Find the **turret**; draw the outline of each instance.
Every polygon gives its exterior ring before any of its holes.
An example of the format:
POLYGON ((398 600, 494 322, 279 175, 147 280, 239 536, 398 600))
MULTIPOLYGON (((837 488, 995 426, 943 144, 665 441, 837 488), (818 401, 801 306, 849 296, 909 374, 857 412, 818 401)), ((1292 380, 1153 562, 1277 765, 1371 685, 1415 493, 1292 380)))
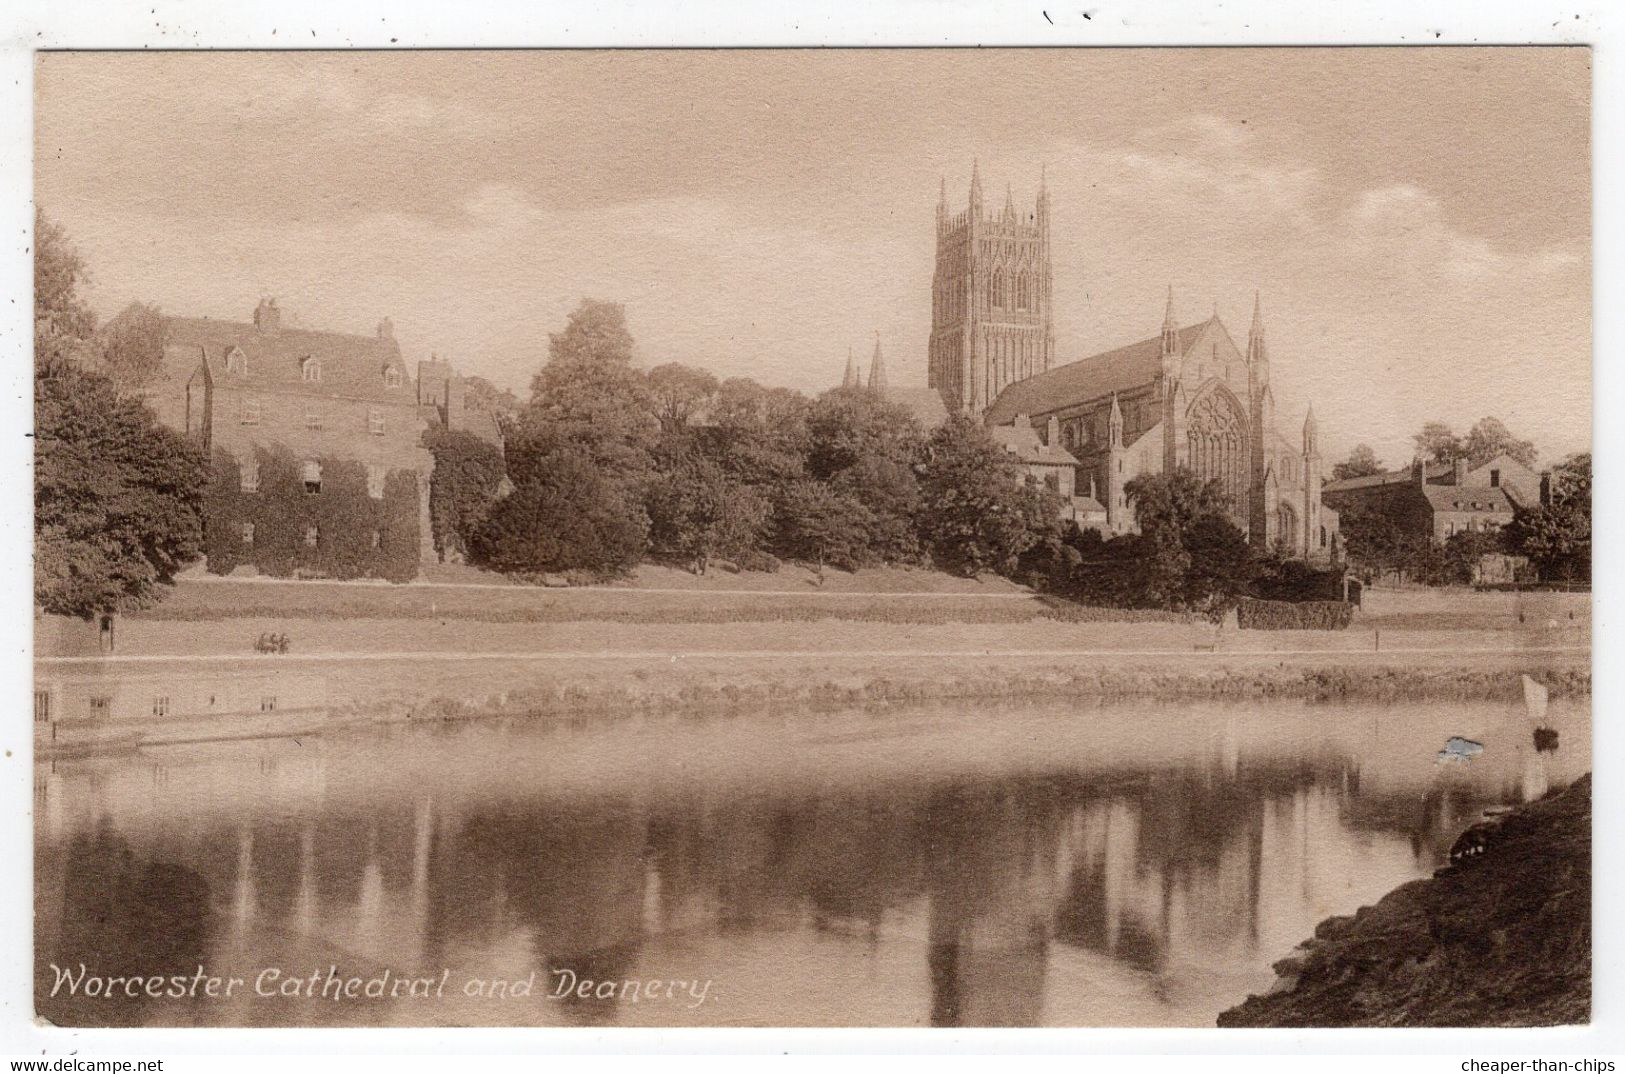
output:
POLYGON ((1016 217, 1016 212, 1013 199, 1013 188, 1007 182, 1007 196, 1004 211, 1004 216, 1007 221, 1014 221, 1016 217))
POLYGON ((1318 428, 1311 403, 1308 409, 1303 427, 1303 451, 1302 468, 1304 485, 1302 495, 1302 513, 1304 520, 1302 554, 1306 560, 1330 554, 1331 550, 1321 548, 1321 533, 1323 525, 1321 507, 1321 462, 1318 450, 1318 428))
POLYGON ((1261 303, 1259 295, 1255 290, 1255 305, 1248 339, 1247 358, 1252 376, 1260 386, 1267 384, 1269 379, 1269 362, 1261 311, 1261 303))
POLYGON ((1160 352, 1163 376, 1171 380, 1177 377, 1179 352, 1178 329, 1175 317, 1172 285, 1169 285, 1164 321, 1161 329, 1160 352))
POLYGON ((949 218, 949 210, 946 189, 946 180, 944 175, 940 181, 939 202, 936 211, 936 221, 939 234, 947 229, 949 218))
POLYGON ((1114 392, 1108 419, 1108 434, 1105 464, 1105 504, 1109 528, 1115 533, 1127 532, 1128 527, 1128 515, 1124 488, 1125 480, 1123 454, 1123 414, 1117 397, 1114 392))
POLYGON ((973 167, 970 190, 970 198, 971 220, 979 219, 983 199, 981 183, 979 173, 979 162, 973 158, 973 167))
POLYGON ((868 387, 871 392, 883 394, 887 391, 887 382, 879 333, 877 331, 874 352, 872 357, 868 383, 868 387))

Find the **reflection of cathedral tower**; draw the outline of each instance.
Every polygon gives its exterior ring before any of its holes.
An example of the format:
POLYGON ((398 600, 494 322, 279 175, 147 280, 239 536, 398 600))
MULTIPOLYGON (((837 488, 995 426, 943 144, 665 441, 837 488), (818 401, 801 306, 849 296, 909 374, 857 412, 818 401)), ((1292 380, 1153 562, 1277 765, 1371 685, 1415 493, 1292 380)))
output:
POLYGON ((928 385, 940 392, 949 410, 979 416, 1006 385, 1048 370, 1053 358, 1048 193, 1042 179, 1033 212, 1018 212, 1009 191, 1002 212, 985 213, 979 171, 973 164, 968 211, 957 215, 949 212, 944 181, 936 216, 936 265, 933 286, 933 315, 928 357, 928 385))

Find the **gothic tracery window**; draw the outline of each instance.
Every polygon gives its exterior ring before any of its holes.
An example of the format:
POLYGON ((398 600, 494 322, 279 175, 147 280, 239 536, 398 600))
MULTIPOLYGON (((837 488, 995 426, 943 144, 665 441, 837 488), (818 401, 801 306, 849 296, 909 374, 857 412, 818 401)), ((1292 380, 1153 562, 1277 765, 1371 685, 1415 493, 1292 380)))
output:
POLYGON ((1217 392, 1212 392, 1200 399, 1190 410, 1187 419, 1187 460, 1190 469, 1201 482, 1218 481, 1231 505, 1232 515, 1244 519, 1248 476, 1245 468, 1247 455, 1245 427, 1235 406, 1227 397, 1217 392))

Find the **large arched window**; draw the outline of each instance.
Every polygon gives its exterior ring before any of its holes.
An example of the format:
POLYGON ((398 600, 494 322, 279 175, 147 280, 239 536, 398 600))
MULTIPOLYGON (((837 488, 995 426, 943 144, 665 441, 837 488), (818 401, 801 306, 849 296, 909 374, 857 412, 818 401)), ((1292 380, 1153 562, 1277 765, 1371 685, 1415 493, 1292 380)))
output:
POLYGON ((1016 285, 1016 308, 1023 310, 1032 309, 1031 282, 1030 277, 1025 271, 1018 275, 1016 285))
POLYGON ((301 364, 302 378, 305 383, 317 383, 321 382, 322 371, 320 361, 313 357, 306 357, 301 364))
POLYGON ((1005 275, 1002 270, 996 268, 991 277, 990 298, 989 304, 991 308, 1000 308, 1004 306, 1005 275))
POLYGON ((1300 540, 1296 513, 1289 504, 1283 502, 1278 505, 1277 512, 1277 539, 1280 544, 1288 548, 1294 548, 1298 547, 1300 540))
POLYGON ((1216 390, 1203 395, 1187 413, 1187 466, 1202 483, 1217 481, 1230 504, 1232 518, 1241 526, 1245 521, 1246 494, 1249 482, 1246 467, 1246 428, 1237 404, 1228 393, 1216 390))

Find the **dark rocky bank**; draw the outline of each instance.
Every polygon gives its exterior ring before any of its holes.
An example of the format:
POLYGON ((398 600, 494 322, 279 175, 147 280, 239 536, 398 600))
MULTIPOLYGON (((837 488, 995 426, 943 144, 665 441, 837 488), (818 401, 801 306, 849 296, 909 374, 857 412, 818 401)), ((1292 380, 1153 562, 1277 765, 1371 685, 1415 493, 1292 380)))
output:
POLYGON ((1517 809, 1478 830, 1470 841, 1484 848, 1436 872, 1432 878, 1409 882, 1351 917, 1333 917, 1319 924, 1314 937, 1276 965, 1277 985, 1268 995, 1254 996, 1218 1016, 1220 1027, 1474 1026, 1479 1027, 1539 1026, 1584 1023, 1590 1018, 1591 942, 1591 776, 1587 774, 1568 788, 1517 809))

